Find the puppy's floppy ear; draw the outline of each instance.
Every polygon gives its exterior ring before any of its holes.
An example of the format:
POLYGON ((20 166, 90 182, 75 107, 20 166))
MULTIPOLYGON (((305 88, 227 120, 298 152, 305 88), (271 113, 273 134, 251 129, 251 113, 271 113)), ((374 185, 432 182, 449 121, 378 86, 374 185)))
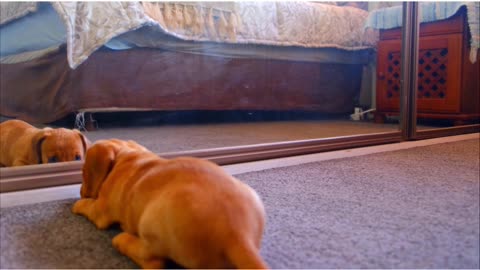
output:
POLYGON ((74 132, 78 133, 82 142, 84 152, 83 150, 84 159, 85 158, 87 150, 90 147, 91 143, 89 139, 88 141, 88 138, 82 134, 79 130, 75 129, 74 128, 74 132))
POLYGON ((37 134, 33 137, 32 142, 32 153, 35 153, 36 157, 36 162, 37 164, 41 164, 43 163, 42 156, 42 147, 43 143, 48 136, 52 136, 48 129, 43 129, 45 130, 39 130, 37 134))
POLYGON ((103 183, 106 179, 111 171, 114 165, 116 154, 115 149, 111 145, 102 143, 97 143, 90 147, 87 151, 85 162, 83 166, 83 181, 81 189, 81 198, 97 198, 103 183))

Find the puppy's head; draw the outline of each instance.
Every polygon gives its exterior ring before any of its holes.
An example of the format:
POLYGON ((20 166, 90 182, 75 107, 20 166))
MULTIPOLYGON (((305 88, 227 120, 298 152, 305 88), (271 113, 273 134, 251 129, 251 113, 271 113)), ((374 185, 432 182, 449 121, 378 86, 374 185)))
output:
POLYGON ((62 128, 54 129, 48 128, 44 128, 35 135, 32 142, 33 153, 35 153, 37 158, 37 163, 40 164, 60 162, 80 160, 83 160, 87 149, 90 144, 89 140, 77 130, 73 130, 62 128))
POLYGON ((84 165, 82 170, 83 176, 83 180, 80 192, 81 198, 97 198, 102 185, 112 170, 115 164, 115 162, 119 153, 127 151, 127 152, 134 151, 149 152, 146 148, 132 141, 123 141, 115 139, 108 140, 100 140, 93 144, 87 151, 84 165))

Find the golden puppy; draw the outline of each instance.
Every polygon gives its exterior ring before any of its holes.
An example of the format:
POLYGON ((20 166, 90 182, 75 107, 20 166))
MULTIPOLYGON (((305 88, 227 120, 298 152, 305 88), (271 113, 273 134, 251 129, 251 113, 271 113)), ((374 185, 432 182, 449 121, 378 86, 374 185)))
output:
POLYGON ((0 165, 7 167, 69 161, 80 160, 84 157, 89 141, 77 130, 71 130, 63 128, 54 129, 50 128, 39 129, 21 120, 9 120, 0 124, 0 165))
POLYGON ((97 141, 88 151, 83 169, 83 182, 81 188, 81 199, 74 204, 72 212, 85 216, 101 230, 119 222, 123 231, 112 240, 114 247, 121 253, 129 257, 143 268, 163 268, 166 259, 170 259, 187 268, 267 268, 259 253, 265 218, 264 208, 260 199, 253 189, 229 175, 218 166, 208 161, 194 158, 177 158, 169 160, 161 158, 132 141, 112 140, 97 141))

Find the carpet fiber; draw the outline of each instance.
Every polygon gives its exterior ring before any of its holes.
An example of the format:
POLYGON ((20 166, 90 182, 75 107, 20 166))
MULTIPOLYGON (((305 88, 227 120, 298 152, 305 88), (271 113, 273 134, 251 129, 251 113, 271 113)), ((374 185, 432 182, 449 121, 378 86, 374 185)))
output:
MULTIPOLYGON (((236 176, 257 190, 264 202, 267 214, 267 225, 261 253, 271 268, 479 268, 479 140, 464 141, 423 147, 351 158, 333 160, 243 174, 236 176)), ((132 268, 136 266, 113 249, 110 240, 119 230, 99 231, 85 219, 69 213, 73 199, 1 209, 0 223, 1 268, 132 268)))

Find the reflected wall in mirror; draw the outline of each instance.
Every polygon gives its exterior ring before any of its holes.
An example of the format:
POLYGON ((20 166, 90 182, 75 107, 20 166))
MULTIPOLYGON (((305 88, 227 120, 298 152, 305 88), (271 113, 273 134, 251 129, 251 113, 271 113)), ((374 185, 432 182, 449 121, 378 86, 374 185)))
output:
POLYGON ((393 117, 379 123, 373 123, 378 98, 376 94, 376 64, 379 27, 371 13, 380 5, 351 3, 277 2, 239 2, 200 2, 176 3, 132 2, 128 4, 118 2, 32 3, 18 3, 2 6, 8 16, 2 18, 0 27, 1 35, 0 112, 3 120, 14 118, 23 120, 35 126, 46 125, 54 127, 77 128, 92 142, 108 138, 131 139, 158 153, 223 147, 398 131, 398 118, 393 117), (87 20, 72 20, 68 18, 81 18, 84 9, 96 14, 87 20), (137 14, 127 20, 119 14, 127 14, 137 14), (119 26, 127 31, 120 35, 119 26), (29 34, 19 35, 26 28, 29 34))

